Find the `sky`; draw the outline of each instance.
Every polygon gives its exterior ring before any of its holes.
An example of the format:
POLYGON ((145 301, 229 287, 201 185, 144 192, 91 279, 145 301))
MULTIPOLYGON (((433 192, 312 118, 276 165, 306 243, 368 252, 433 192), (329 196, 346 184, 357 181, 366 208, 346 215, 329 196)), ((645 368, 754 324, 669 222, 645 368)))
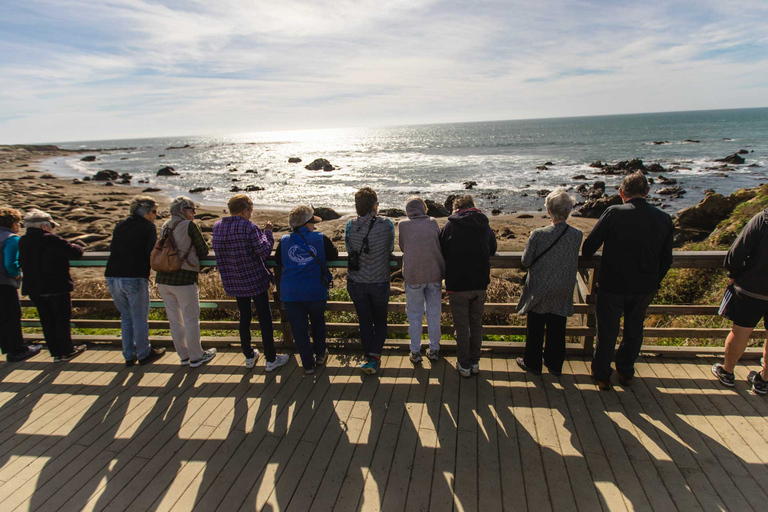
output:
POLYGON ((0 143, 30 143, 310 129, 617 114, 768 106, 768 3, 764 0, 529 1, 507 0, 268 0, 0 0, 0 143))

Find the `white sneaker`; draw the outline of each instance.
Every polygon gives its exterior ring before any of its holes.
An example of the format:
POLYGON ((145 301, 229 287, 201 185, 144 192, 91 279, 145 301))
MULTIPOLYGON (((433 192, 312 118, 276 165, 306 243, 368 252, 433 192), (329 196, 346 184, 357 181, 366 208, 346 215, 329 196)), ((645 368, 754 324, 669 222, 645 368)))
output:
POLYGON ((419 352, 411 352, 410 355, 410 360, 413 364, 417 364, 422 362, 423 358, 419 352))
POLYGON ((246 369, 252 369, 255 365, 256 361, 260 358, 260 354, 258 350, 254 350, 254 356, 251 358, 246 358, 246 360, 245 365, 246 369))
POLYGON ((180 361, 180 365, 185 366, 190 364, 190 359, 188 358, 186 359, 181 359, 180 361))
POLYGON ((290 357, 286 354, 280 354, 276 356, 275 361, 271 362, 266 362, 266 371, 272 371, 288 363, 290 357))
POLYGON ((470 369, 472 374, 479 374, 480 372, 479 363, 472 363, 470 369))
POLYGON ((324 365, 326 361, 329 354, 327 348, 321 356, 315 356, 315 365, 324 365))
POLYGON ((437 361, 439 358, 439 350, 435 350, 427 349, 426 356, 432 361, 437 361))
POLYGON ((462 367, 458 361, 457 361, 455 366, 458 371, 462 377, 468 378, 471 377, 471 370, 466 368, 462 367))
POLYGON ((212 349, 205 350, 202 355, 201 359, 189 362, 190 367, 195 368, 207 363, 211 361, 216 356, 217 350, 216 348, 210 348, 212 349))

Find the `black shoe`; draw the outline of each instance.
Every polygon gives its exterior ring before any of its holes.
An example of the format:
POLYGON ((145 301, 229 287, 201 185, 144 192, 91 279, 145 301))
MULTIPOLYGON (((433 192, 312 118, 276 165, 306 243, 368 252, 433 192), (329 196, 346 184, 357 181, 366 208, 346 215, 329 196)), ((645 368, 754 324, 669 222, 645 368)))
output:
POLYGON ((721 363, 717 363, 712 366, 711 370, 714 376, 724 385, 730 387, 735 387, 735 378, 734 374, 726 371, 721 363))
POLYGON ((516 362, 519 367, 525 371, 535 375, 540 376, 541 375, 541 371, 537 371, 533 369, 532 369, 525 364, 524 359, 523 357, 518 357, 517 359, 516 357, 516 362))
POLYGON ((162 348, 152 348, 148 356, 138 361, 139 365, 144 365, 156 360, 163 356, 166 352, 166 348, 160 347, 162 348))
POLYGON ((134 357, 133 359, 127 360, 125 360, 125 366, 128 367, 132 367, 136 363, 136 359, 134 357))
POLYGON ((747 378, 752 385, 753 392, 760 395, 764 395, 768 393, 768 383, 761 376, 760 372, 754 371, 750 371, 747 378))
POLYGON ((73 351, 70 353, 59 358, 59 361, 68 361, 77 357, 87 350, 87 345, 83 344, 79 345, 73 347, 73 351))
POLYGON ((558 377, 562 375, 562 370, 555 370, 549 367, 543 359, 542 360, 542 366, 547 368, 549 374, 558 377))
POLYGON ((41 345, 29 345, 25 351, 20 353, 14 354, 10 354, 6 357, 8 362, 19 362, 25 360, 34 356, 40 352, 42 347, 41 345))
POLYGON ((625 386, 629 386, 633 377, 633 375, 626 374, 621 372, 617 371, 620 385, 625 386))

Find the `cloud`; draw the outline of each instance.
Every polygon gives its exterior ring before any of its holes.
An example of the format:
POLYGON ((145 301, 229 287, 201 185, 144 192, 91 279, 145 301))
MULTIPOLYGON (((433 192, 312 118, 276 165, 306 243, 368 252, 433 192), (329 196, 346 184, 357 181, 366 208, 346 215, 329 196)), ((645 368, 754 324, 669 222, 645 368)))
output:
POLYGON ((356 0, 279 1, 221 0, 216 2, 128 0, 10 0, 0 23, 0 112, 0 141, 62 140, 318 127, 316 119, 331 127, 561 116, 765 105, 767 89, 768 5, 764 2, 744 0, 725 4, 708 0, 631 3, 625 2, 545 0, 534 4, 520 1, 356 0))

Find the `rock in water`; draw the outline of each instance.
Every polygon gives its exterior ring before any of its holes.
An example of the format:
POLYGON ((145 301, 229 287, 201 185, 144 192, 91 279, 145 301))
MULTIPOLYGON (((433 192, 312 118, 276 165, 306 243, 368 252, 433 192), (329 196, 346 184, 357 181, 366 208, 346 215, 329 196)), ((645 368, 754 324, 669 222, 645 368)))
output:
POLYGON ((82 158, 79 160, 86 162, 93 162, 97 160, 97 157, 93 155, 89 155, 82 158))
POLYGON ((446 199, 444 203, 444 206, 447 211, 452 212, 453 208, 453 203, 456 198, 460 197, 461 196, 454 194, 450 194, 446 199))
POLYGON ((717 159, 714 161, 721 162, 722 162, 730 164, 743 164, 745 163, 745 159, 735 152, 734 154, 728 156, 722 159, 717 159))
POLYGON ((683 187, 677 186, 671 186, 669 187, 665 187, 660 189, 656 191, 657 194, 662 195, 674 195, 676 198, 687 192, 681 188, 683 187))
POLYGON ((288 159, 288 163, 299 163, 303 160, 301 158, 295 157, 291 157, 288 159))
POLYGON ((189 189, 188 193, 197 194, 213 189, 210 187, 198 187, 200 188, 189 189))
POLYGON ((620 196, 618 194, 610 196, 606 196, 598 199, 589 199, 572 214, 575 216, 590 218, 599 218, 608 207, 622 204, 623 202, 620 196))
POLYGON ((339 219, 342 216, 334 210, 330 208, 324 207, 318 207, 314 209, 314 215, 318 216, 324 221, 339 219))
POLYGON ((305 169, 314 171, 319 170, 324 170, 328 165, 332 168, 329 170, 333 170, 333 166, 331 165, 329 161, 323 158, 318 158, 306 166, 305 165, 305 169))
POLYGON ((472 190, 477 184, 477 182, 473 181, 467 181, 463 183, 464 189, 472 190))
POLYGON ((169 166, 167 166, 162 168, 157 172, 156 176, 176 176, 180 175, 180 173, 176 172, 174 168, 169 166))
POLYGON ((109 181, 118 179, 120 176, 116 171, 112 170, 99 170, 93 178, 93 180, 98 181, 109 181))
POLYGON ((385 209, 379 210, 379 214, 383 216, 395 218, 407 216, 406 215, 405 211, 400 209, 394 208, 385 209))
POLYGON ((667 178, 662 175, 660 175, 657 179, 658 183, 664 185, 676 185, 677 181, 674 179, 667 178))
POLYGON ((247 185, 245 189, 246 192, 261 191, 265 190, 264 188, 256 185, 247 185))
POLYGON ((439 217, 446 217, 450 215, 450 211, 445 208, 444 206, 439 204, 432 200, 427 199, 425 202, 427 206, 427 215, 438 218, 439 217))

